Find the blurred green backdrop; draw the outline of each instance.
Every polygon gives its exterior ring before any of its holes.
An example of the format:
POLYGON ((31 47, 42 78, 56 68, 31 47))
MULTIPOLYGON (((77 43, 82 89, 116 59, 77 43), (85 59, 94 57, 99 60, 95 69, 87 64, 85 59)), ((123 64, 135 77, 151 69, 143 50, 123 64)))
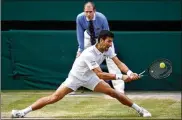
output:
MULTIPOLYGON (((10 30, 1 32, 2 37, 1 42, 2 45, 1 50, 2 51, 1 58, 2 71, 1 72, 1 87, 3 90, 8 89, 55 89, 65 80, 74 61, 77 49, 76 30, 10 30)), ((181 90, 181 75, 182 77, 181 68, 181 31, 114 31, 115 35, 115 45, 117 49, 118 57, 123 61, 135 72, 140 72, 147 67, 154 60, 158 58, 167 58, 171 60, 173 64, 173 73, 169 78, 160 81, 147 77, 140 80, 129 83, 126 84, 126 90, 181 90)), ((71 21, 75 21, 77 14, 83 11, 83 7, 84 1, 45 0, 37 0, 33 1, 29 0, 7 0, 2 2, 2 20, 14 20, 29 21, 48 20, 71 21)), ((152 20, 152 21, 159 20, 167 21, 176 20, 181 20, 181 7, 180 0, 171 1, 163 0, 156 1, 148 0, 150 1, 137 0, 129 1, 123 0, 125 1, 96 1, 95 3, 98 11, 100 11, 106 15, 109 20, 124 20, 128 21, 133 20, 141 20, 145 21, 152 20)))

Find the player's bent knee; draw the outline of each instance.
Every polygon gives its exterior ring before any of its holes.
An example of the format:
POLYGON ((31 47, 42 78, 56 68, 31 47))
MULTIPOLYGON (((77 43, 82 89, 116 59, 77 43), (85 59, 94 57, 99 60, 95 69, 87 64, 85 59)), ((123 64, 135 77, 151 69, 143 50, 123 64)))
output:
POLYGON ((114 98, 118 97, 117 96, 117 94, 114 90, 110 89, 106 91, 106 94, 114 98))
POLYGON ((59 101, 62 97, 58 95, 51 95, 49 98, 49 104, 55 103, 55 102, 59 101))

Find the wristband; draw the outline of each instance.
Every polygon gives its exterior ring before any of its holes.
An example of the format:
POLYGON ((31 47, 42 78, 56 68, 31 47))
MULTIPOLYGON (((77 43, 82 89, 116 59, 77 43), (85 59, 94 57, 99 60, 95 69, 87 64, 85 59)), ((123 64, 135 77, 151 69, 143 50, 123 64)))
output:
POLYGON ((120 74, 116 74, 116 80, 122 80, 122 76, 124 75, 120 74))
POLYGON ((129 76, 133 73, 131 70, 128 70, 127 73, 128 77, 129 76))

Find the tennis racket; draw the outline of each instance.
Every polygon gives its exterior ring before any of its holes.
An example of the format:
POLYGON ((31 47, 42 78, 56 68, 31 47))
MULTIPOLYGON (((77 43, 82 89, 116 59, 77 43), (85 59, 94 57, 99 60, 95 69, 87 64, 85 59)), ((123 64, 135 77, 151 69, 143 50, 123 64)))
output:
POLYGON ((171 61, 167 60, 169 59, 162 58, 160 59, 158 59, 153 62, 152 63, 148 68, 139 74, 140 79, 141 78, 145 76, 150 76, 155 79, 163 79, 169 77, 172 72, 172 65, 171 61), (161 62, 164 66, 165 67, 160 67, 161 62))

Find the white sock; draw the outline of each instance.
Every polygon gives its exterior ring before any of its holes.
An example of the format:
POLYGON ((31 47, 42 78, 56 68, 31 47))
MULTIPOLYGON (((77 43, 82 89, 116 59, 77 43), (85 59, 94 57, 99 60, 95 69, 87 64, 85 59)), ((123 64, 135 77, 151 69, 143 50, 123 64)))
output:
POLYGON ((137 112, 141 111, 141 106, 140 108, 137 104, 133 103, 133 105, 131 107, 135 109, 137 112))
POLYGON ((32 111, 32 110, 31 106, 28 107, 22 110, 20 110, 26 114, 32 111))

